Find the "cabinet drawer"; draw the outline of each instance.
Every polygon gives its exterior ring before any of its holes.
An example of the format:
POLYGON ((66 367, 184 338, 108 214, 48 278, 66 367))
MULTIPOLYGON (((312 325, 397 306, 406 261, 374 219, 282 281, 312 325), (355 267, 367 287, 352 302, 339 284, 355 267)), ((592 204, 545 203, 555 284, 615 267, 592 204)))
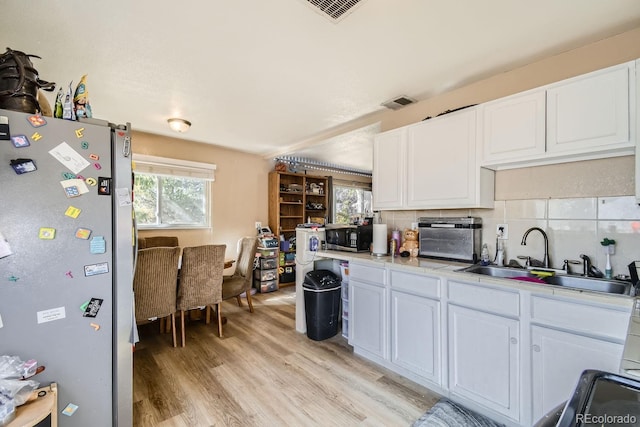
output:
POLYGON ((278 270, 276 269, 273 269, 269 270, 254 270, 254 278, 259 280, 262 281, 267 281, 274 280, 278 278, 278 270))
POLYGON ((385 269, 351 262, 349 268, 349 275, 351 279, 353 279, 371 283, 381 285, 385 285, 385 269))
POLYGON ((407 291, 422 296, 439 299, 440 297, 441 282, 439 278, 431 276, 413 274, 401 271, 391 270, 390 275, 390 283, 392 288, 395 289, 407 291))
POLYGON ((277 268, 278 264, 278 259, 274 257, 272 258, 265 258, 261 257, 260 260, 260 269, 264 270, 277 268))
POLYGON ((458 304, 470 307, 475 307, 484 311, 516 317, 520 315, 519 302, 519 293, 506 291, 498 289, 453 281, 448 281, 448 294, 450 302, 458 303, 458 304))
POLYGON ((533 296, 531 300, 531 310, 532 322, 543 324, 554 327, 581 332, 590 335, 597 335, 623 341, 626 337, 630 313, 630 309, 625 311, 616 309, 566 301, 537 296, 533 296))

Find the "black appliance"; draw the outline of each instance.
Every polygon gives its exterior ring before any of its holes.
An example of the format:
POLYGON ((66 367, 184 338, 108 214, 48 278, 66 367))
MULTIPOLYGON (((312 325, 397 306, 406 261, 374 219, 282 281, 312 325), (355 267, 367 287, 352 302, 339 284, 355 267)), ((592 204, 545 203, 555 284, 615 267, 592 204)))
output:
POLYGON ((373 229, 373 225, 354 225, 332 224, 325 225, 327 249, 331 249, 336 250, 352 252, 369 252, 372 243, 373 229))
POLYGON ((536 423, 534 427, 545 427, 556 426, 560 427, 579 426, 626 425, 637 425, 640 418, 640 381, 625 376, 598 370, 587 370, 582 373, 572 394, 567 402, 552 411, 536 423))

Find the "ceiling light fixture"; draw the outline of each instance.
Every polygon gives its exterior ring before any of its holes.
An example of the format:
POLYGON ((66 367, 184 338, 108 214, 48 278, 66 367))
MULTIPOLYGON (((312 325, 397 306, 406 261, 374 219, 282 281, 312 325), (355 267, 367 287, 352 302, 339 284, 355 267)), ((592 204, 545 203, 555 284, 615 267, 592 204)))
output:
POLYGON ((170 127, 173 131, 181 133, 188 131, 191 125, 191 122, 183 119, 177 118, 171 118, 167 120, 170 127))

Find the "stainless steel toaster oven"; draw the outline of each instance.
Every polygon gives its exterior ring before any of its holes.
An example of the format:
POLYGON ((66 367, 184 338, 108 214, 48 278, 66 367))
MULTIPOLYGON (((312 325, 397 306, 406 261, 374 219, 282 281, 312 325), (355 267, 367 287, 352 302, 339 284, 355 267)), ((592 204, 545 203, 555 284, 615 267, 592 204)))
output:
POLYGON ((475 263, 479 260, 481 245, 482 219, 477 217, 455 217, 451 218, 427 217, 418 218, 419 235, 419 256, 429 258, 475 263))

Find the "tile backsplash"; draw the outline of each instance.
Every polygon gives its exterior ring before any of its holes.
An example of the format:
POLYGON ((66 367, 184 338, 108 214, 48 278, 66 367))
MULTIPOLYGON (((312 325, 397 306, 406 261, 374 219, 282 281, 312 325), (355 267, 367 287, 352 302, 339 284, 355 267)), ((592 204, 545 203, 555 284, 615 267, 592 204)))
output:
MULTIPOLYGON (((426 210, 416 211, 382 211, 382 220, 388 224, 388 230, 409 228, 419 217, 428 216, 434 217, 473 216, 482 218, 483 227, 482 238, 493 254, 496 249, 496 224, 508 224, 508 238, 505 242, 505 262, 514 259, 523 265, 525 261, 516 257, 521 256, 528 256, 542 261, 544 252, 544 241, 541 233, 533 232, 528 236, 526 246, 521 245, 522 236, 529 227, 539 227, 545 231, 548 237, 550 263, 553 268, 562 268, 564 259, 580 261, 580 254, 588 255, 594 265, 604 272, 606 261, 604 249, 600 243, 605 237, 616 241, 615 254, 610 256, 614 276, 618 274, 628 274, 628 264, 640 259, 640 207, 633 196, 599 197, 511 200, 496 201, 493 209, 426 210)), ((572 270, 578 273, 582 272, 582 265, 572 265, 572 270)))

